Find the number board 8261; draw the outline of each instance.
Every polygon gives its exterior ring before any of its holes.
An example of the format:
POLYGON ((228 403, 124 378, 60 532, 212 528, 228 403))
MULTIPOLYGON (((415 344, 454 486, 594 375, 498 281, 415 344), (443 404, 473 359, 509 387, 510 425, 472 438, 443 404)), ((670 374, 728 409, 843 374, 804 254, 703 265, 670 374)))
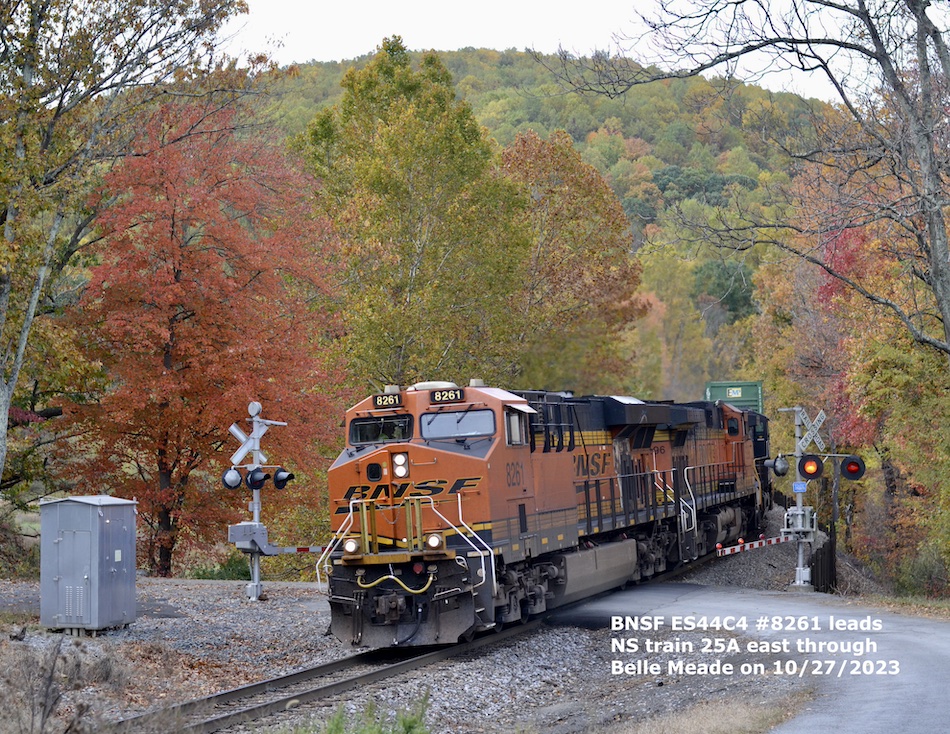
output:
POLYGON ((461 402, 465 400, 465 394, 463 388, 448 388, 435 390, 430 392, 430 403, 442 403, 461 402))

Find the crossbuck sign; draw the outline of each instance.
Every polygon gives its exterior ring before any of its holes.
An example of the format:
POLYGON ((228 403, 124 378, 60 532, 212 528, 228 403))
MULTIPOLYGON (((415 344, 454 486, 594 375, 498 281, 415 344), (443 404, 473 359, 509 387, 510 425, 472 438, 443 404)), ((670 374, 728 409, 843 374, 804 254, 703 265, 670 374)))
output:
POLYGON ((249 404, 248 409, 252 424, 252 430, 250 435, 245 434, 237 424, 233 424, 229 427, 229 431, 241 444, 240 448, 230 457, 231 466, 237 466, 245 457, 248 453, 252 453, 252 463, 247 467, 260 466, 267 463, 267 457, 260 449, 260 440, 271 425, 286 426, 286 422, 273 421, 262 419, 260 415, 262 408, 261 404, 255 401, 249 404))
POLYGON ((827 418, 823 410, 820 410, 813 423, 802 408, 798 408, 801 417, 803 425, 806 431, 797 444, 800 453, 804 453, 813 441, 821 452, 825 449, 825 445, 819 434, 819 430, 827 418))

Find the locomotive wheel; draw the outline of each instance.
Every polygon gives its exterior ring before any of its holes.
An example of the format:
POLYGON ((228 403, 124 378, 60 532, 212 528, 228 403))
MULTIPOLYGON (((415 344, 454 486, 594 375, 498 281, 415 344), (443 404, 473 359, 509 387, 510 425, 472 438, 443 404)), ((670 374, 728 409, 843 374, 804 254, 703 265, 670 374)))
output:
POLYGON ((520 607, 521 615, 519 620, 519 624, 523 625, 529 623, 530 615, 527 609, 528 606, 527 601, 522 600, 520 607))

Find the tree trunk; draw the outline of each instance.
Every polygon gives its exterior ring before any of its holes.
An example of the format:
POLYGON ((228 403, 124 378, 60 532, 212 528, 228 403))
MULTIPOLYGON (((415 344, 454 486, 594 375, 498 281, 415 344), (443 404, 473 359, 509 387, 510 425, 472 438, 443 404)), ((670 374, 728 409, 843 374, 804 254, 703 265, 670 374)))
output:
POLYGON ((158 557, 155 571, 158 576, 165 577, 172 577, 172 560, 177 538, 177 520, 175 512, 180 504, 180 500, 177 494, 172 489, 172 470, 165 465, 165 450, 159 449, 159 465, 158 480, 163 504, 158 508, 157 519, 156 539, 158 548, 158 557))
POLYGON ((158 531, 157 535, 158 555, 157 564, 155 570, 156 575, 167 578, 172 576, 172 557, 175 545, 177 524, 173 518, 171 510, 163 507, 158 513, 158 531))

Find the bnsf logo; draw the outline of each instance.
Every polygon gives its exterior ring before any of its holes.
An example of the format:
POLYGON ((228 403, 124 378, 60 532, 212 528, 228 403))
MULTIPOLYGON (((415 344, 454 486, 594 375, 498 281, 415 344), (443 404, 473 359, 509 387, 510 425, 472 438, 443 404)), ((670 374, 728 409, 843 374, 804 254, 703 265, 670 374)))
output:
POLYGON ((610 464, 610 453, 597 452, 586 456, 582 454, 575 454, 574 459, 575 477, 597 477, 608 473, 610 464))
POLYGON ((374 487, 367 485, 354 485, 349 487, 343 496, 346 505, 336 509, 335 514, 345 514, 349 512, 348 501, 356 499, 366 499, 375 500, 388 496, 395 500, 407 496, 417 495, 422 496, 435 496, 443 493, 456 494, 464 490, 476 488, 482 477, 456 479, 450 487, 449 480, 442 479, 430 480, 413 484, 411 482, 387 484, 379 484, 374 487), (387 496, 387 489, 391 486, 391 493, 387 496))

